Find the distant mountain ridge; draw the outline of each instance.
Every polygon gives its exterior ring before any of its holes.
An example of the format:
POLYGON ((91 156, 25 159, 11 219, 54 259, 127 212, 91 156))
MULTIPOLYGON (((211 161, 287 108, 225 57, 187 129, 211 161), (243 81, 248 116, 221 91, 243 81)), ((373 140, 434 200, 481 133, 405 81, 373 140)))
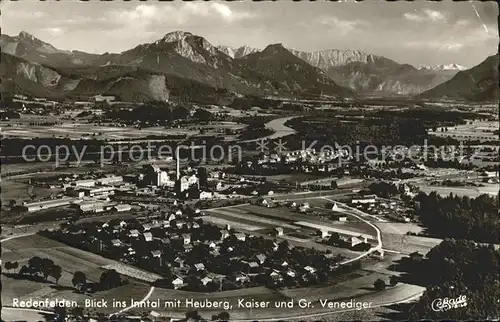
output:
POLYGON ((497 54, 489 57, 480 64, 472 68, 463 71, 459 71, 452 79, 425 92, 420 95, 421 98, 432 99, 448 99, 474 101, 493 101, 498 102, 499 98, 499 55, 497 54))
POLYGON ((191 91, 178 88, 178 84, 193 85, 211 88, 211 92, 231 96, 239 94, 259 96, 278 95, 292 96, 310 95, 312 87, 322 88, 321 94, 341 98, 345 95, 352 96, 352 92, 337 85, 320 70, 299 59, 292 62, 289 55, 294 56, 284 49, 272 59, 279 66, 281 58, 291 63, 290 67, 306 71, 307 77, 278 69, 271 75, 257 65, 253 66, 232 58, 218 49, 202 37, 181 31, 174 31, 151 43, 142 44, 121 53, 96 55, 73 51, 60 50, 24 32, 14 37, 3 35, 0 42, 3 52, 41 66, 60 75, 66 75, 78 83, 72 90, 64 91, 57 87, 51 87, 32 79, 29 81, 44 86, 47 91, 53 91, 59 94, 76 94, 86 96, 107 93, 120 86, 124 92, 125 88, 116 84, 129 84, 134 97, 168 99, 167 90, 172 86, 183 92, 185 97, 191 91), (114 82, 114 86, 110 87, 108 82, 114 82), (151 93, 153 86, 156 94, 151 93), (176 81, 172 85, 171 79, 176 81), (141 90, 145 95, 140 95, 141 90))
POLYGON ((222 52, 234 59, 241 58, 247 55, 257 52, 261 51, 260 49, 252 48, 248 46, 234 47, 220 45, 216 47, 222 52))
POLYGON ((449 70, 453 70, 457 71, 466 70, 467 68, 463 66, 453 63, 452 64, 444 65, 434 65, 430 66, 424 65, 419 66, 419 70, 425 69, 430 70, 440 71, 449 70))
MULTIPOLYGON (((408 64, 400 64, 390 59, 356 50, 336 50, 336 49, 308 52, 286 48, 293 54, 311 65, 321 69, 338 84, 361 94, 386 95, 415 95, 427 90, 452 78, 457 71, 461 70, 462 66, 452 64, 434 68, 416 68, 408 64)), ((252 53, 258 52, 261 50, 244 46, 236 48, 224 46, 217 46, 220 50, 233 57, 240 58, 252 53)))
POLYGON ((294 93, 305 92, 311 95, 328 95, 331 93, 338 93, 342 96, 349 97, 353 96, 353 92, 338 85, 331 79, 320 69, 309 64, 305 61, 296 56, 281 44, 273 44, 266 47, 263 51, 250 54, 235 60, 239 64, 240 68, 244 69, 249 67, 267 78, 266 82, 270 82, 275 87, 283 88, 294 93))

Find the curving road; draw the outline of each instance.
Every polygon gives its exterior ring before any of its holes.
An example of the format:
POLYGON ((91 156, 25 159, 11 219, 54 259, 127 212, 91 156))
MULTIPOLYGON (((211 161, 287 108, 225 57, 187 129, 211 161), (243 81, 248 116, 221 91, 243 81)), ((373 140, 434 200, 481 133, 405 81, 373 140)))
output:
POLYGON ((152 285, 149 291, 144 297, 141 301, 138 302, 136 306, 131 306, 124 308, 121 310, 117 312, 110 314, 110 316, 112 316, 116 314, 120 314, 130 310, 131 309, 145 302, 150 298, 153 293, 155 289, 154 285, 153 287, 152 285))
MULTIPOLYGON (((355 261, 367 256, 368 255, 377 250, 381 250, 382 248, 382 244, 381 233, 380 229, 370 222, 364 219, 360 216, 356 214, 354 214, 354 212, 352 208, 344 204, 325 197, 321 198, 324 199, 328 201, 333 202, 339 205, 343 208, 347 210, 346 213, 350 215, 355 217, 365 223, 374 228, 377 234, 377 244, 376 246, 369 249, 369 250, 362 254, 356 257, 340 263, 342 265, 344 265, 355 261)), ((359 212, 365 215, 369 215, 363 212, 359 212)))

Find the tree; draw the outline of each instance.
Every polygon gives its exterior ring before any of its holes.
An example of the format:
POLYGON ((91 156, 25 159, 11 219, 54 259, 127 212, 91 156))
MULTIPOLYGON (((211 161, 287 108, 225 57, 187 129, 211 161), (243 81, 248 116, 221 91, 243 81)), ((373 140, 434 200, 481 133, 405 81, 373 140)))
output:
POLYGON ((374 282, 374 286, 375 290, 380 291, 384 290, 386 288, 386 284, 383 280, 379 278, 380 279, 378 279, 374 282))
POLYGON ((4 265, 5 269, 9 271, 13 269, 13 263, 9 261, 6 261, 4 265))
POLYGON ((67 312, 66 307, 62 306, 57 306, 54 308, 54 312, 56 315, 54 319, 54 321, 56 321, 61 322, 66 321, 67 312))
POLYGON ((340 240, 340 236, 339 233, 335 232, 333 232, 329 238, 329 244, 334 245, 338 244, 340 240))
POLYGON ((193 310, 195 311, 188 311, 185 315, 186 319, 192 319, 196 321, 200 321, 201 319, 201 317, 197 310, 193 310))
POLYGON ((78 272, 75 272, 72 279, 72 283, 74 287, 81 291, 86 284, 86 274, 80 271, 76 271, 78 272))
POLYGON ((62 268, 58 265, 53 265, 52 270, 51 268, 50 276, 54 278, 57 285, 59 279, 61 278, 62 274, 62 268))
POLYGON ((209 121, 213 119, 214 119, 214 117, 212 113, 207 110, 200 108, 198 109, 197 109, 193 115, 193 119, 194 118, 200 121, 209 121))
POLYGON ((390 284, 391 286, 395 286, 398 282, 399 278, 398 276, 392 275, 390 278, 390 284))
POLYGON ((20 264, 16 261, 17 262, 12 262, 12 269, 14 270, 18 269, 19 265, 20 264))
POLYGON ((122 285, 122 281, 120 275, 116 270, 112 269, 106 271, 101 274, 99 283, 102 289, 109 289, 120 286, 122 285))
POLYGON ((46 281, 47 279, 50 275, 54 266, 54 262, 50 259, 46 258, 43 258, 41 261, 41 267, 40 269, 43 276, 46 281))
POLYGON ((226 311, 224 311, 218 314, 218 320, 221 321, 229 321, 230 317, 230 314, 226 311))
POLYGON ((70 314, 74 317, 78 318, 83 317, 84 312, 83 311, 83 307, 76 306, 78 307, 75 307, 70 310, 70 314))
POLYGON ((338 184, 337 184, 336 180, 332 180, 330 185, 330 189, 336 189, 338 188, 338 184))
POLYGON ((32 272, 31 270, 28 266, 24 265, 23 265, 19 271, 19 275, 25 275, 30 274, 31 276, 32 272))
POLYGON ((35 274, 42 273, 43 261, 41 260, 43 259, 38 256, 33 256, 35 257, 30 258, 28 262, 28 266, 31 272, 31 274, 35 274))

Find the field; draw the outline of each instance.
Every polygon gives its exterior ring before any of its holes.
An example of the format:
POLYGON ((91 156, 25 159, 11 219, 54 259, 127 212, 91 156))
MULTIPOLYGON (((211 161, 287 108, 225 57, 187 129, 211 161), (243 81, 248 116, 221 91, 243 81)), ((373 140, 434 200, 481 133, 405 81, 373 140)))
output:
POLYGON ((11 179, 2 181, 0 185, 2 189, 1 200, 4 205, 8 204, 9 200, 15 200, 18 204, 22 203, 19 201, 26 201, 30 199, 30 193, 34 195, 37 198, 47 198, 51 196, 57 189, 50 189, 46 188, 34 187, 30 192, 29 188, 28 179, 11 179))
POLYGON ((465 187, 449 187, 429 185, 419 185, 421 191, 426 192, 424 193, 429 193, 433 191, 437 192, 440 196, 447 196, 451 193, 460 197, 467 196, 473 198, 477 197, 482 194, 497 195, 500 189, 500 184, 484 184, 484 187, 475 187, 471 186, 465 187))
MULTIPOLYGON (((209 211, 211 215, 207 220, 216 223, 213 218, 219 218, 220 223, 227 224, 234 223, 235 229, 238 224, 252 226, 250 231, 256 231, 260 229, 271 229, 277 227, 281 227, 286 230, 305 231, 308 233, 313 233, 322 227, 327 230, 336 231, 340 233, 347 233, 347 235, 357 235, 361 234, 372 235, 374 234, 373 228, 354 217, 348 215, 348 222, 336 222, 325 219, 319 216, 308 213, 301 213, 293 211, 286 207, 281 207, 269 208, 256 205, 241 205, 241 206, 222 209, 215 209, 209 211)), ((318 203, 319 206, 326 202, 323 201, 318 203)))
POLYGON ((429 134, 442 137, 446 137, 449 136, 459 140, 461 139, 485 141, 494 140, 498 140, 498 133, 496 136, 493 132, 498 130, 498 121, 468 121, 467 124, 462 125, 458 125, 454 127, 448 127, 447 130, 442 131, 442 128, 436 128, 437 132, 429 131, 429 134))
POLYGON ((388 233, 382 233, 382 238, 384 249, 397 251, 405 254, 409 254, 416 251, 422 254, 426 254, 431 248, 440 244, 442 240, 437 238, 433 238, 416 236, 405 235, 388 233))
POLYGON ((2 302, 5 306, 11 306, 13 298, 26 299, 62 298, 68 300, 74 300, 83 306, 84 299, 90 297, 98 299, 102 298, 110 300, 114 298, 118 300, 141 299, 149 290, 149 284, 124 276, 121 277, 129 280, 129 284, 113 289, 96 293, 91 295, 85 295, 75 292, 72 286, 71 280, 74 272, 81 271, 85 273, 89 282, 98 282, 101 274, 106 269, 102 267, 109 265, 116 265, 116 262, 91 253, 70 247, 38 235, 31 235, 2 242, 2 262, 11 261, 18 261, 20 266, 25 265, 29 259, 34 256, 49 258, 62 267, 63 273, 57 286, 50 277, 48 282, 41 280, 28 280, 24 278, 19 278, 16 274, 11 275, 4 271, 2 275, 2 292, 1 296, 2 302))
POLYGON ((323 176, 315 174, 299 173, 291 173, 289 174, 285 174, 266 176, 267 180, 270 181, 279 181, 284 180, 294 182, 301 182, 315 180, 322 179, 326 176, 323 176))
POLYGON ((38 126, 30 125, 30 122, 50 122, 59 121, 53 118, 41 117, 22 116, 21 120, 15 120, 7 122, 0 122, 0 126, 4 137, 25 138, 27 139, 39 137, 47 137, 79 139, 86 139, 84 138, 94 139, 115 140, 144 138, 148 136, 192 135, 200 132, 196 130, 180 129, 175 128, 171 129, 167 129, 163 127, 153 127, 141 129, 132 127, 100 126, 96 124, 81 122, 73 122, 65 120, 59 120, 64 123, 56 126, 52 125, 42 125, 38 126))

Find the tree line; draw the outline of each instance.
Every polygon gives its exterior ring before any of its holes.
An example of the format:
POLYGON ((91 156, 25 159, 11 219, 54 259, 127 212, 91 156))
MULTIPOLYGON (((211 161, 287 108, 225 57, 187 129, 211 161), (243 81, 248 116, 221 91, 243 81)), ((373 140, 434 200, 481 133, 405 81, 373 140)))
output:
POLYGON ((498 211, 499 199, 498 195, 494 197, 485 194, 473 199, 466 196, 460 197, 451 194, 446 197, 442 197, 435 192, 428 194, 421 192, 414 199, 416 202, 416 213, 421 222, 428 230, 432 234, 439 236, 460 239, 467 239, 479 242, 494 243, 499 243, 500 239, 500 216, 498 211))
POLYGON ((405 314, 405 318, 416 321, 421 319, 432 320, 453 320, 457 321, 470 319, 487 320, 499 319, 500 313, 500 280, 499 276, 500 268, 500 250, 495 250, 493 246, 484 246, 468 241, 446 240, 429 251, 425 260, 418 265, 412 265, 414 269, 411 274, 426 285, 426 290, 418 302, 405 314), (438 312, 432 309, 432 301, 445 298, 454 299, 465 295, 467 306, 438 312))

